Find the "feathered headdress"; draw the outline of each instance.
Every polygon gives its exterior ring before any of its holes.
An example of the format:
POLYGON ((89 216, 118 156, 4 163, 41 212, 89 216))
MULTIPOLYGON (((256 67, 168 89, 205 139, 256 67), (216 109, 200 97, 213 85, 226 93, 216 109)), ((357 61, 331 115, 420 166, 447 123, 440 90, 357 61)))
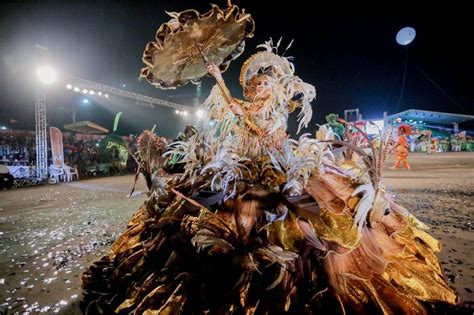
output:
POLYGON ((410 126, 405 124, 398 127, 398 134, 401 135, 410 135, 412 132, 412 130, 410 126))
POLYGON ((317 95, 314 86, 304 82, 298 77, 294 75, 294 67, 291 61, 291 57, 284 57, 285 52, 291 47, 293 41, 290 43, 281 56, 277 53, 281 42, 281 38, 274 47, 272 38, 263 44, 256 46, 259 48, 264 48, 266 51, 261 51, 253 55, 245 61, 242 67, 240 75, 240 83, 244 90, 244 96, 248 99, 253 99, 255 92, 255 80, 253 80, 256 76, 267 75, 274 78, 282 88, 279 98, 285 102, 290 103, 292 108, 290 112, 296 107, 300 107, 301 111, 298 115, 299 125, 297 130, 298 134, 302 127, 306 127, 310 121, 312 116, 312 110, 311 103, 317 95))

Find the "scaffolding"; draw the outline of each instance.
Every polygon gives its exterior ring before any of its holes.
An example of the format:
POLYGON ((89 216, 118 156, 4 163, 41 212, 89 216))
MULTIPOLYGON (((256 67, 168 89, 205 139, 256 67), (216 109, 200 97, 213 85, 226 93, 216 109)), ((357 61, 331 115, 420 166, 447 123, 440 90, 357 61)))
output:
POLYGON ((68 83, 74 86, 78 86, 82 89, 97 91, 101 91, 103 93, 108 93, 127 98, 135 100, 137 105, 151 108, 155 108, 156 105, 168 107, 173 108, 180 110, 185 111, 190 109, 190 107, 183 105, 152 97, 132 92, 109 86, 99 83, 71 76, 68 76, 68 83))
MULTIPOLYGON (((40 180, 46 179, 48 175, 47 139, 46 127, 47 123, 46 114, 46 95, 43 88, 37 88, 35 95, 35 114, 36 136, 36 177, 40 180)), ((183 111, 188 111, 190 107, 160 99, 120 89, 80 78, 69 76, 68 79, 69 83, 78 86, 82 89, 94 90, 103 93, 108 93, 135 100, 137 105, 153 108, 157 105, 173 108, 183 111)), ((200 85, 199 87, 199 95, 200 93, 200 85)))
POLYGON ((362 119, 361 115, 359 113, 359 108, 355 108, 357 109, 350 109, 344 110, 344 120, 348 122, 353 122, 358 121, 362 119))
POLYGON ((47 158, 47 144, 46 121, 47 123, 46 114, 46 95, 44 90, 38 87, 35 92, 35 120, 36 142, 36 177, 39 179, 46 179, 48 175, 47 158))

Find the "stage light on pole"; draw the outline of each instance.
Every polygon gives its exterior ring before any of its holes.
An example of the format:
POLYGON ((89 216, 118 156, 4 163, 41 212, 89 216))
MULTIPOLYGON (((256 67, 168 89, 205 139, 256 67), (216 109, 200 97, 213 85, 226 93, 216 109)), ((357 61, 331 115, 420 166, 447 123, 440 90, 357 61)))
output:
POLYGON ((98 93, 99 96, 102 96, 102 92, 100 90, 98 93))
POLYGON ((75 88, 73 89, 75 92, 79 92, 81 90, 77 87, 73 87, 75 88))
POLYGON ((105 94, 105 97, 108 98, 108 94, 105 94))
POLYGON ((83 94, 87 94, 88 92, 88 90, 87 89, 83 89, 82 92, 83 94))
POLYGON ((71 84, 67 84, 66 87, 68 90, 69 90, 73 88, 71 84))
POLYGON ((180 114, 180 111, 179 110, 175 110, 176 115, 177 114, 180 114))
POLYGON ((57 73, 52 67, 45 65, 38 68, 37 73, 38 77, 40 81, 46 84, 52 84, 57 81, 58 74, 57 73))
POLYGON ((90 95, 95 95, 95 91, 91 90, 89 92, 90 95))

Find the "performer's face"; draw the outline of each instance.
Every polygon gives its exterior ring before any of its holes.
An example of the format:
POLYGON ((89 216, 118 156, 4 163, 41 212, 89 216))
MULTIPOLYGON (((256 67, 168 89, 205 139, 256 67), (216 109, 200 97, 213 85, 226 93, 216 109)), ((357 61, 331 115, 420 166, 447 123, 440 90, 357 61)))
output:
POLYGON ((263 76, 258 79, 256 89, 257 97, 260 99, 265 100, 269 98, 271 94, 272 90, 271 87, 271 83, 268 77, 267 76, 263 76))

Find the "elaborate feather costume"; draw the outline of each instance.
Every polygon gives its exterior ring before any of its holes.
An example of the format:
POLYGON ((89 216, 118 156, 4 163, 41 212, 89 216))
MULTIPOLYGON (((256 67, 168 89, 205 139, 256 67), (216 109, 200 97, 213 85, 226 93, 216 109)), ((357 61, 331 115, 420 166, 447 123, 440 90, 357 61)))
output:
POLYGON ((411 127, 408 125, 402 125, 398 127, 398 138, 397 142, 394 147, 396 157, 395 164, 391 167, 392 169, 399 168, 401 163, 406 169, 410 170, 411 168, 407 160, 409 153, 409 146, 407 141, 406 136, 411 134, 411 127))
MULTIPOLYGON (((288 114, 300 107, 300 127, 307 125, 311 118, 311 102, 315 97, 315 88, 294 75, 294 69, 290 61, 277 55, 271 43, 264 44, 266 50, 251 57, 243 66, 240 79, 248 101, 232 100, 241 106, 243 115, 233 114, 225 100, 225 85, 214 88, 206 102, 207 115, 197 133, 185 141, 177 143, 165 155, 180 155, 185 166, 181 174, 163 174, 160 164, 148 172, 155 173, 148 199, 133 217, 126 230, 113 245, 109 253, 83 273, 84 298, 81 304, 86 313, 153 314, 349 314, 353 313, 424 314, 433 311, 436 305, 455 305, 458 299, 455 293, 447 284, 435 253, 440 250, 440 243, 426 232, 427 227, 389 197, 380 181, 380 175, 386 153, 388 134, 383 137, 380 152, 362 150, 356 146, 339 141, 338 145, 348 147, 335 157, 329 143, 303 135, 297 140, 289 139, 286 133, 288 114), (264 72, 272 83, 272 95, 263 102, 254 98, 252 78, 264 72)), ((163 153, 165 149, 158 138, 147 141, 146 152, 163 153)), ((151 160, 143 155, 138 161, 151 160)))

